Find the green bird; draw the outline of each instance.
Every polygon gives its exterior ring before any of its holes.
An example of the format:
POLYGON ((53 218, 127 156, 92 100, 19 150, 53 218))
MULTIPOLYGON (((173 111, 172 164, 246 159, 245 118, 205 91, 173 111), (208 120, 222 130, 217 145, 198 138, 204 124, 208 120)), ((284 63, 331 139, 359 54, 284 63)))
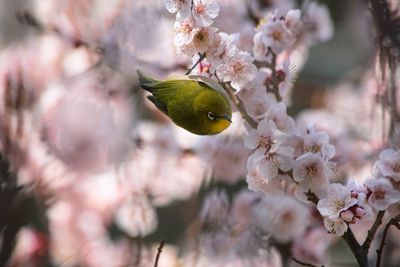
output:
POLYGON ((199 135, 214 135, 219 133, 226 129, 231 123, 232 110, 229 102, 227 93, 224 90, 217 82, 209 78, 201 76, 189 76, 190 79, 159 81, 148 77, 137 70, 141 87, 152 94, 147 97, 155 106, 169 117, 177 125, 192 133, 199 135))

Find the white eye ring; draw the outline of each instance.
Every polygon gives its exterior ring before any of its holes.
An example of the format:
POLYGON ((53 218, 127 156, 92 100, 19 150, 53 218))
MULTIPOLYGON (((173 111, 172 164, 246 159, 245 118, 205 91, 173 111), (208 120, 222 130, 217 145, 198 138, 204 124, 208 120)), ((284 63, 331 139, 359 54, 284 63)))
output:
POLYGON ((216 118, 216 117, 212 112, 208 112, 207 115, 210 120, 215 120, 216 118))

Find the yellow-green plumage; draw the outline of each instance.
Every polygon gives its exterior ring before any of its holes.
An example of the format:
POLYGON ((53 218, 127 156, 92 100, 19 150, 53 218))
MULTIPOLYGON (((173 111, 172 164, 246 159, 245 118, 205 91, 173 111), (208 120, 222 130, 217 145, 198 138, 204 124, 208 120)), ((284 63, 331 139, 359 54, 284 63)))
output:
POLYGON ((195 134, 202 135, 209 135, 218 134, 229 126, 232 113, 231 107, 227 97, 216 82, 202 77, 196 77, 199 79, 181 80, 172 80, 160 81, 147 77, 138 71, 140 85, 144 89, 152 93, 148 98, 162 111, 173 120, 175 124, 195 134))

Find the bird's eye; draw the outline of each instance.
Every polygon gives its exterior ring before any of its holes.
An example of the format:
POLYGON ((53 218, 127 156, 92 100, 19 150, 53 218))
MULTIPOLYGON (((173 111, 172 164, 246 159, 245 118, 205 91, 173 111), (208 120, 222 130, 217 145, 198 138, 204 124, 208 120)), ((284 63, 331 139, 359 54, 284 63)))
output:
POLYGON ((208 114, 207 114, 209 119, 211 120, 215 120, 216 118, 216 117, 212 112, 208 112, 208 114))

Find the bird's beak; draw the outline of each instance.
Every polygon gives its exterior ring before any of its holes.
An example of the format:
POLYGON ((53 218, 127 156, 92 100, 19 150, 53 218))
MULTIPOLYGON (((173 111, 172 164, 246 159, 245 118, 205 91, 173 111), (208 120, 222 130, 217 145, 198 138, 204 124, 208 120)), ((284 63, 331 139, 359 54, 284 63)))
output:
POLYGON ((231 117, 227 114, 226 114, 222 116, 222 118, 230 122, 231 124, 232 122, 231 117))

